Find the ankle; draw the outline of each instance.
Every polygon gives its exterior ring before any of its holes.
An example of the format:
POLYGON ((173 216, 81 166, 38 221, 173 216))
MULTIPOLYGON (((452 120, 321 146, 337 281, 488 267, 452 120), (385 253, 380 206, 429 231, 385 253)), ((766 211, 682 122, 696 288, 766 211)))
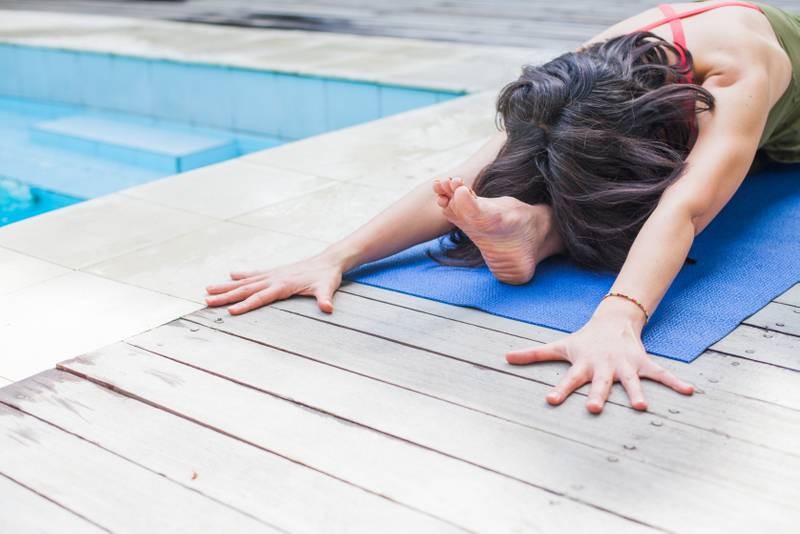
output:
POLYGON ((558 254, 564 251, 564 244, 554 220, 552 208, 547 205, 542 204, 533 206, 537 209, 536 224, 538 229, 538 233, 540 237, 537 255, 540 261, 552 255, 558 254))

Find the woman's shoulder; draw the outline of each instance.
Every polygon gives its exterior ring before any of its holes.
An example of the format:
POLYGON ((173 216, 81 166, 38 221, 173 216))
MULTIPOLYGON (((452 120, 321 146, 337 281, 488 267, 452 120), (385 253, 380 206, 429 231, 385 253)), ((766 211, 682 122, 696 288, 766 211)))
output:
MULTIPOLYGON (((781 46, 769 21, 760 10, 739 6, 722 6, 690 17, 680 19, 686 45, 693 58, 695 78, 700 82, 709 76, 723 71, 735 76, 743 75, 750 71, 764 71, 770 73, 770 77, 780 82, 784 80, 788 83, 792 73, 791 60, 781 46)), ((642 30, 666 18, 664 13, 658 6, 636 14, 610 27, 583 44, 581 48, 615 37, 642 30)), ((673 43, 673 31, 671 25, 666 22, 649 30, 656 35, 673 43)), ((700 5, 696 2, 668 4, 676 14, 691 12, 700 5)), ((704 2, 708 5, 719 5, 725 2, 716 2, 704 2)))
MULTIPOLYGON (((719 9, 714 9, 678 20, 684 30, 689 49, 694 52, 693 48, 709 43, 723 42, 729 44, 744 42, 758 37, 765 38, 771 37, 777 42, 768 20, 759 10, 740 6, 724 6, 725 2, 703 2, 699 5, 706 4, 711 7, 719 4, 719 9), (730 39, 733 34, 737 39, 730 39)), ((653 7, 626 18, 594 36, 583 44, 581 48, 594 43, 604 41, 611 38, 639 31, 664 19, 664 24, 648 29, 653 33, 671 42, 673 41, 672 29, 665 13, 658 7, 653 7)), ((667 3, 677 16, 698 9, 699 2, 667 3)))

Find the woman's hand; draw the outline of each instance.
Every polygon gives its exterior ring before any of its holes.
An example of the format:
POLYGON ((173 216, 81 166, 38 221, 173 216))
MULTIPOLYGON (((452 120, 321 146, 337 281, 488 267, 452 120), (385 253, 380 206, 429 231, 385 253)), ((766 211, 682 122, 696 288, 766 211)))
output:
POLYGON ((609 395, 612 386, 615 381, 621 382, 627 393, 632 407, 638 410, 646 410, 647 406, 640 381, 640 377, 660 382, 680 393, 690 396, 694 391, 693 386, 681 380, 653 360, 646 352, 640 338, 643 322, 643 317, 638 320, 631 315, 630 303, 622 302, 604 303, 590 320, 579 330, 557 341, 532 348, 507 353, 507 362, 514 364, 526 364, 544 361, 569 361, 571 366, 563 378, 545 398, 552 405, 559 405, 573 392, 588 382, 592 383, 586 403, 587 410, 593 413, 600 413, 609 395))
POLYGON ((233 304, 227 308, 232 315, 238 315, 269 304, 278 300, 286 299, 294 295, 315 296, 320 309, 328 314, 333 311, 332 296, 341 284, 343 271, 343 262, 331 254, 322 254, 294 263, 263 271, 251 272, 234 272, 230 274, 231 282, 209 286, 205 289, 209 295, 206 299, 208 306, 215 307, 233 304))

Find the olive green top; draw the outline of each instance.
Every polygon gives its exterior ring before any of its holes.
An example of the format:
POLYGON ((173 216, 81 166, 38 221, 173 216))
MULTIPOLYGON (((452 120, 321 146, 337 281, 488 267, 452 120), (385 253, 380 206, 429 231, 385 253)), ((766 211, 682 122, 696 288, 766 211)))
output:
POLYGON ((800 15, 795 15, 764 4, 758 4, 770 23, 781 45, 787 53, 791 61, 792 67, 792 78, 788 87, 783 95, 772 108, 768 116, 765 129, 760 140, 759 147, 772 159, 783 162, 800 162, 800 15))
MULTIPOLYGON (((759 143, 759 149, 773 160, 789 163, 800 162, 800 15, 793 14, 765 4, 757 3, 771 25, 783 49, 788 53, 792 66, 792 79, 786 91, 769 112, 766 124, 759 143)), ((709 0, 693 0, 699 3, 709 0)))

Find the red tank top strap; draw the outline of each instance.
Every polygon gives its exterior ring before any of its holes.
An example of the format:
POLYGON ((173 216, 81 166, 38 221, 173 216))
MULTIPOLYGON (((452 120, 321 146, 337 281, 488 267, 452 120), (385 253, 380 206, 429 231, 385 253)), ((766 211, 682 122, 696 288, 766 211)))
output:
MULTIPOLYGON (((680 65, 687 65, 686 51, 687 49, 686 39, 681 20, 687 18, 718 8, 733 6, 745 7, 761 11, 760 7, 752 3, 739 1, 727 1, 715 4, 702 6, 688 11, 680 13, 676 13, 673 7, 668 4, 662 4, 658 6, 664 15, 662 19, 657 20, 640 28, 638 31, 649 31, 655 28, 663 25, 669 23, 673 36, 673 42, 677 47, 680 57, 680 65)), ((691 71, 687 75, 687 81, 692 84, 693 78, 691 71)))
POLYGON ((685 52, 686 48, 686 40, 680 15, 676 14, 676 13, 670 4, 661 4, 659 7, 669 22, 673 37, 673 43, 677 46, 680 57, 680 65, 687 65, 687 60, 685 52))
POLYGON ((655 21, 640 28, 638 31, 649 31, 657 27, 667 23, 673 23, 673 21, 680 23, 680 19, 688 18, 715 9, 725 7, 736 6, 749 8, 761 11, 759 6, 748 2, 736 1, 727 1, 716 4, 703 6, 687 11, 680 13, 676 13, 671 5, 665 4, 660 5, 659 7, 665 15, 665 17, 655 21))

